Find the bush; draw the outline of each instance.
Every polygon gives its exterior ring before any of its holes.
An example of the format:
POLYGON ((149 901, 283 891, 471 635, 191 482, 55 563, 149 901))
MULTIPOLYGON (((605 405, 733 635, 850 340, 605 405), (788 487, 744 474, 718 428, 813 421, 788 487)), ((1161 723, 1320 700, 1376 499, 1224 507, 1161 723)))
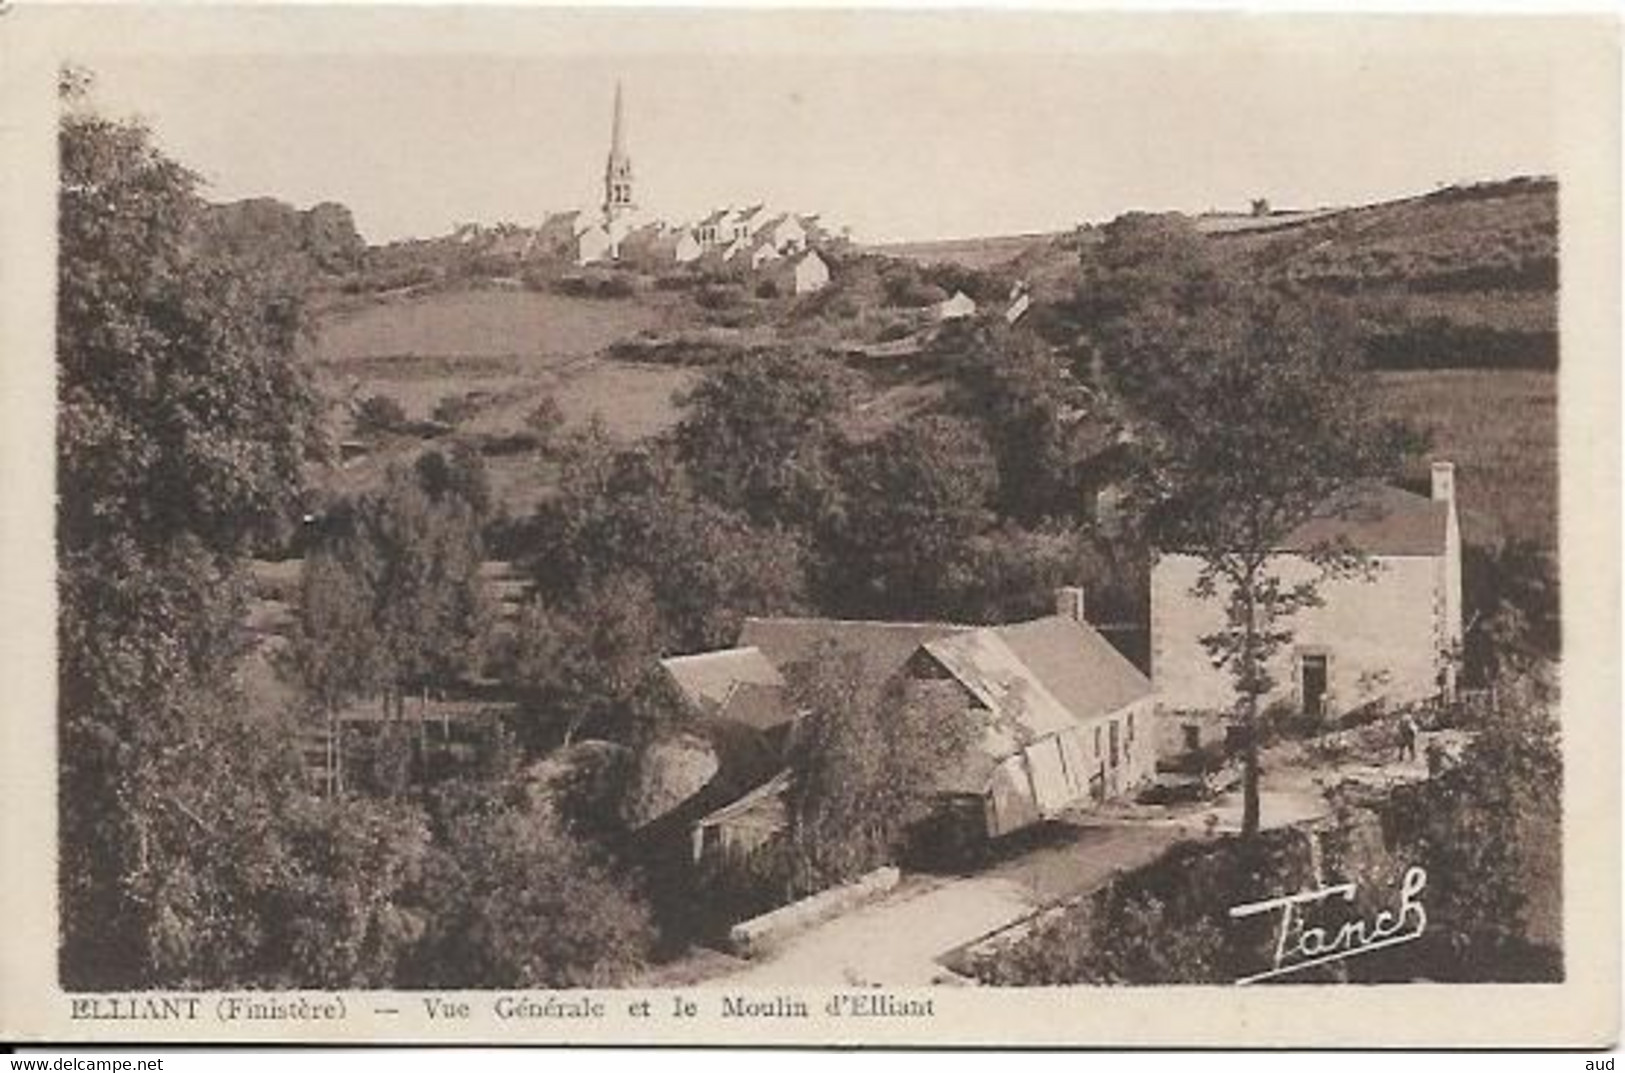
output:
POLYGON ((435 406, 431 416, 434 421, 453 426, 458 425, 477 414, 486 396, 484 392, 470 392, 443 397, 435 406))
POLYGON ((565 275, 556 280, 553 285, 555 291, 568 296, 605 300, 630 298, 635 294, 636 288, 632 279, 624 273, 596 272, 592 273, 565 275))
POLYGON ((880 327, 876 337, 879 342, 890 342, 906 338, 914 332, 915 328, 913 324, 907 320, 899 318, 890 318, 880 327))
POLYGON ((711 283, 702 287, 696 296, 696 302, 701 308, 714 311, 737 308, 745 302, 745 294, 742 285, 729 283, 711 283))
POLYGON ((526 428, 533 434, 536 444, 544 448, 552 444, 565 425, 565 415, 555 396, 548 395, 525 417, 526 428))
POLYGON ((407 431, 411 427, 403 407, 396 399, 385 395, 372 395, 362 400, 356 409, 355 422, 358 431, 369 434, 383 434, 407 431))
POLYGON ((672 291, 679 290, 685 290, 695 287, 700 280, 695 273, 687 271, 679 271, 658 276, 654 282, 655 289, 672 291))
POLYGON ((948 295, 941 287, 921 279, 919 271, 911 267, 900 267, 887 272, 882 281, 887 304, 907 308, 919 308, 934 305, 947 299, 948 295))

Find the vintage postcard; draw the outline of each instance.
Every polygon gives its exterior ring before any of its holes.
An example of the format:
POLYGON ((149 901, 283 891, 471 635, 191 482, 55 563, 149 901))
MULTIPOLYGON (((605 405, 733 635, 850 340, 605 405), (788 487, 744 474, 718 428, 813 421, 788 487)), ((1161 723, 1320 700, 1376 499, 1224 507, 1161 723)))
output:
POLYGON ((1161 1046, 1608 1046, 1619 1003, 1619 33, 1612 18, 391 7, 0 6, 0 298, 6 707, 0 761, 0 1040, 1161 1046))

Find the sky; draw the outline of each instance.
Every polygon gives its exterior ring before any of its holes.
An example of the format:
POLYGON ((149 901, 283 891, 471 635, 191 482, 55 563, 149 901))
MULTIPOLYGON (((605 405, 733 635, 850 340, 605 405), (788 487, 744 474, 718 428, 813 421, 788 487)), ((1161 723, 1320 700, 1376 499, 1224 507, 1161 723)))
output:
POLYGON ((145 118, 166 150, 205 177, 209 196, 222 200, 268 195, 305 207, 327 199, 346 203, 369 242, 442 234, 461 221, 535 223, 551 211, 599 204, 615 83, 626 86, 627 139, 640 205, 669 220, 692 220, 717 205, 756 203, 814 213, 870 242, 1052 231, 1138 209, 1242 209, 1256 196, 1282 208, 1350 204, 1422 192, 1444 183, 1555 171, 1551 74, 1538 54, 1353 48, 1346 54, 1280 48, 1123 52, 847 52, 828 47, 803 54, 702 55, 695 51, 527 55, 215 55, 84 58, 97 77, 95 101, 107 113, 145 118))

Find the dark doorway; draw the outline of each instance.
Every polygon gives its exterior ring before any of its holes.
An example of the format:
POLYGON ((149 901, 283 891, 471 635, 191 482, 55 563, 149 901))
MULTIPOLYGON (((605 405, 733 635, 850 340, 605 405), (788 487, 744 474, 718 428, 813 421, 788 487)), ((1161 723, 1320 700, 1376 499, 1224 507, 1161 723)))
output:
POLYGON ((1303 709, 1303 714, 1319 717, 1324 714, 1325 699, 1328 689, 1328 663, 1326 655, 1302 655, 1301 660, 1301 674, 1303 709))

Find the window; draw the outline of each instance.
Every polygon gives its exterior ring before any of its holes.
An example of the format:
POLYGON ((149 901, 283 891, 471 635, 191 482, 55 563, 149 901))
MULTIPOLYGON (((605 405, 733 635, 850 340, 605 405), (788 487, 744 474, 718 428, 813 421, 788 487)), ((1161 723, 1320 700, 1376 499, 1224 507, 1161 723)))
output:
POLYGON ((1097 725, 1094 729, 1094 753, 1097 758, 1101 757, 1102 749, 1102 729, 1097 725))
POLYGON ((1329 691, 1329 660, 1325 654, 1301 654, 1300 659, 1300 684, 1303 714, 1315 717, 1324 716, 1326 698, 1329 691))
POLYGON ((1134 738, 1134 715, 1131 711, 1127 716, 1126 733, 1127 742, 1133 742, 1134 738))

